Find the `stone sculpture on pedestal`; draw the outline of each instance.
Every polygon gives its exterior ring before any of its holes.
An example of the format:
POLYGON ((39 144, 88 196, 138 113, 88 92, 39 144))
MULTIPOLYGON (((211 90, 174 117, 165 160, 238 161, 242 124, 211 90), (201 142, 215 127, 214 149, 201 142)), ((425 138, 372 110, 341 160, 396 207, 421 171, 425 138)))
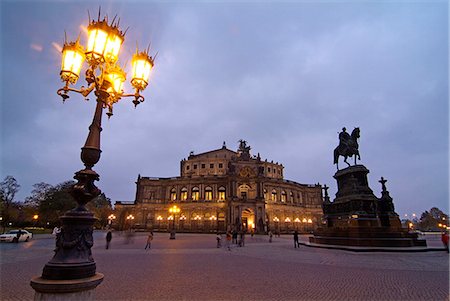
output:
POLYGON ((338 157, 343 155, 344 161, 350 166, 336 172, 334 176, 337 182, 337 189, 336 198, 331 203, 325 188, 327 199, 323 202, 324 225, 316 230, 313 237, 310 237, 310 243, 322 245, 370 247, 426 247, 426 241, 417 239, 417 234, 402 228, 398 214, 395 212, 393 202, 386 187, 386 180, 382 177, 380 181, 382 188, 381 197, 377 198, 369 186, 367 175, 369 171, 364 165, 356 164, 356 158, 360 159, 357 140, 360 133, 359 128, 355 128, 350 136, 343 127, 343 131, 339 135, 340 144, 334 151, 334 163, 338 164, 338 157), (355 165, 351 165, 345 160, 350 156, 355 156, 355 165))

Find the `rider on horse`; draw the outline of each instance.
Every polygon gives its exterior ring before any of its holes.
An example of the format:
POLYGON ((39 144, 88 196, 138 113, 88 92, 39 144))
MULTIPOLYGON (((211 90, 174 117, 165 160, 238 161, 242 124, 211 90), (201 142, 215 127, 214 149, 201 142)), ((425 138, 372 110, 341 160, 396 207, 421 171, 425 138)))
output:
POLYGON ((341 154, 342 153, 347 153, 348 151, 349 150, 351 137, 349 133, 347 132, 345 127, 343 127, 341 133, 339 133, 339 138, 340 143, 339 145, 341 154))
POLYGON ((334 164, 337 164, 338 169, 338 160, 339 156, 344 156, 344 162, 351 166, 347 161, 347 157, 355 156, 355 166, 356 164, 356 159, 360 160, 359 149, 358 151, 359 146, 357 141, 360 133, 359 128, 355 128, 352 132, 351 135, 347 132, 344 126, 341 133, 339 133, 339 145, 335 148, 334 153, 334 164))

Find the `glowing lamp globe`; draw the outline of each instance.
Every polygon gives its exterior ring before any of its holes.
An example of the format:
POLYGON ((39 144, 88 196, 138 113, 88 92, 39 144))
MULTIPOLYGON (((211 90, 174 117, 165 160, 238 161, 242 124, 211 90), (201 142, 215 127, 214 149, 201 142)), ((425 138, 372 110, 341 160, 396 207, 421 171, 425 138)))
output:
POLYGON ((62 59, 60 75, 62 81, 69 82, 72 84, 75 84, 79 77, 80 71, 85 58, 84 50, 78 41, 70 43, 65 43, 63 47, 62 54, 62 59))
POLYGON ((95 65, 105 62, 111 63, 115 63, 118 59, 120 48, 124 40, 124 36, 117 26, 112 25, 108 25, 107 20, 101 21, 92 21, 88 26, 88 39, 86 53, 86 58, 89 63, 95 65))
POLYGON ((115 65, 115 66, 109 69, 106 75, 106 78, 108 82, 109 82, 111 86, 108 90, 109 93, 118 94, 123 94, 123 85, 126 79, 126 73, 117 65, 115 65))
POLYGON ((150 73, 154 65, 153 60, 146 52, 140 52, 142 53, 137 53, 133 56, 132 63, 132 76, 131 83, 134 88, 138 90, 144 90, 148 84, 150 73))
POLYGON ((105 49, 105 60, 110 63, 114 63, 117 62, 120 49, 121 46, 124 40, 122 35, 118 31, 113 28, 112 33, 111 31, 108 37, 105 49))

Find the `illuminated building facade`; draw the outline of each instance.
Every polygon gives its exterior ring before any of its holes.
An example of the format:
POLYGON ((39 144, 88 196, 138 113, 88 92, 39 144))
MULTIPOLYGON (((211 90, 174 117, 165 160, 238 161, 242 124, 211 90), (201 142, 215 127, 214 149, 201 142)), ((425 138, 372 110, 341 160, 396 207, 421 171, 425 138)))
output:
POLYGON ((222 148, 198 154, 191 153, 188 158, 180 161, 180 176, 168 178, 138 177, 137 182, 136 200, 132 203, 116 202, 115 207, 119 217, 119 223, 125 227, 131 227, 164 231, 174 228, 181 232, 210 232, 232 230, 245 230, 249 232, 264 233, 269 231, 285 233, 296 230, 303 232, 311 231, 321 223, 322 211, 322 189, 319 184, 307 185, 283 179, 283 165, 265 160, 261 160, 260 155, 252 156, 246 142, 241 140, 237 152, 229 149, 223 144, 222 148), (127 225, 123 217, 134 214, 133 225, 127 225), (175 205, 181 209, 175 214, 168 210, 175 205))

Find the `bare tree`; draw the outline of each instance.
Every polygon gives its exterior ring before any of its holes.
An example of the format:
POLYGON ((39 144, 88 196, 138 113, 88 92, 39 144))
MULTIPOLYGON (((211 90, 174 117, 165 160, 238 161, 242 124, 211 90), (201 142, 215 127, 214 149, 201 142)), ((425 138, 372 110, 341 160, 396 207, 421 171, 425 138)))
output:
POLYGON ((5 230, 5 225, 9 222, 10 218, 10 210, 14 201, 15 195, 19 191, 20 187, 16 179, 12 176, 7 175, 0 185, 0 190, 1 208, 1 212, 3 231, 5 230))

